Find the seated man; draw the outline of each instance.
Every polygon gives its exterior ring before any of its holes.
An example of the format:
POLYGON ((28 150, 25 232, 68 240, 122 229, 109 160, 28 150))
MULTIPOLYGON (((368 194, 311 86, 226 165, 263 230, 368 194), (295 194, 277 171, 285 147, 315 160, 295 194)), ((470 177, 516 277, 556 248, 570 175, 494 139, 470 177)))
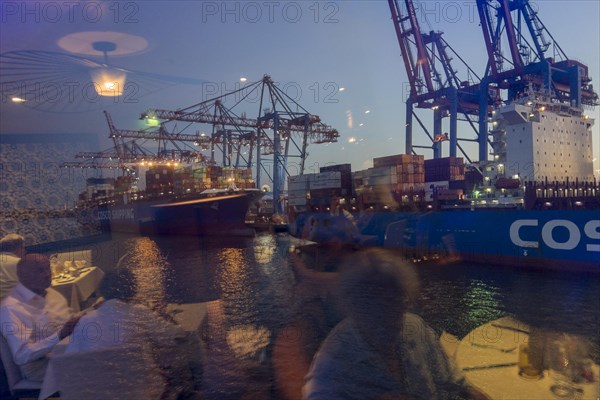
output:
POLYGON ((46 355, 64 338, 70 335, 79 318, 68 306, 64 297, 56 291, 50 288, 51 282, 51 271, 48 257, 40 254, 28 254, 17 263, 17 274, 19 282, 2 302, 0 306, 0 318, 2 325, 2 334, 5 338, 11 350, 14 361, 20 368, 23 374, 27 379, 35 381, 42 381, 48 361, 46 355))
POLYGON ((361 399, 483 399, 486 397, 468 386, 458 370, 445 355, 433 330, 418 316, 408 312, 410 302, 417 293, 418 285, 417 277, 411 267, 382 249, 370 249, 351 256, 341 277, 340 290, 347 317, 332 330, 315 356, 303 390, 303 397, 308 400, 361 399))
POLYGON ((194 393, 193 379, 199 378, 199 373, 192 375, 198 364, 196 359, 199 354, 193 354, 195 350, 186 333, 181 327, 168 321, 148 308, 132 301, 136 292, 135 281, 130 271, 125 269, 107 272, 99 286, 99 292, 105 300, 96 309, 86 313, 76 326, 66 351, 67 353, 119 347, 136 351, 143 348, 149 365, 155 364, 162 369, 167 380, 169 392, 185 396, 194 393))
POLYGON ((7 296, 10 291, 18 284, 17 270, 16 266, 20 259, 25 254, 24 239, 21 235, 11 233, 0 239, 0 300, 7 296))

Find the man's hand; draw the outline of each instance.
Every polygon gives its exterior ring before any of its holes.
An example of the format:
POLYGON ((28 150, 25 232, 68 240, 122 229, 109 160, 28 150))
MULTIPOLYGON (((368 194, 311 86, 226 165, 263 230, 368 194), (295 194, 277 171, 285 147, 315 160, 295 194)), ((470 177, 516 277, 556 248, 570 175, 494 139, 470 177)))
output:
POLYGON ((63 326, 59 332, 58 336, 60 340, 70 335, 73 331, 80 318, 84 315, 83 314, 79 314, 70 318, 63 326))

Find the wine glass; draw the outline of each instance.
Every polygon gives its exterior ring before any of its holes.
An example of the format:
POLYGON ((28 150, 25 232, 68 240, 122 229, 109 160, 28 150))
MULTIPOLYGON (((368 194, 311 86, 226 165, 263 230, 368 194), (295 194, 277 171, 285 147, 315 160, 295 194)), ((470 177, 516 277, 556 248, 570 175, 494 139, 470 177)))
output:
POLYGON ((553 382, 550 389, 555 396, 560 398, 569 399, 573 397, 575 393, 574 381, 575 373, 574 365, 566 345, 566 339, 563 334, 561 337, 553 341, 549 350, 549 376, 553 382))
POLYGON ((56 254, 52 254, 49 258, 51 269, 51 271, 53 279, 58 278, 59 276, 62 272, 60 263, 58 259, 58 255, 56 254))
POLYGON ((77 268, 81 273, 81 271, 86 266, 86 262, 87 263, 85 259, 79 259, 74 261, 77 268))
POLYGON ((63 273, 69 275, 71 274, 72 270, 72 261, 68 260, 65 260, 63 266, 64 264, 64 268, 63 273))

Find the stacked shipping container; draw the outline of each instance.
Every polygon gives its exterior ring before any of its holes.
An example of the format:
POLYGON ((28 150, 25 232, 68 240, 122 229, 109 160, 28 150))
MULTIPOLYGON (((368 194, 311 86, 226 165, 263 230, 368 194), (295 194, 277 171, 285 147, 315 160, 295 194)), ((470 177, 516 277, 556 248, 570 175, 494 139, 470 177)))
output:
POLYGON ((446 158, 431 159, 424 161, 425 173, 425 182, 444 181, 461 181, 465 179, 465 167, 463 158, 459 157, 444 157, 446 158))
POLYGON ((444 157, 446 158, 431 159, 424 162, 425 169, 426 197, 427 201, 431 201, 438 200, 442 201, 449 200, 459 200, 463 198, 465 183, 465 167, 463 158, 459 157, 444 157))
POLYGON ((171 190, 180 195, 188 193, 200 192, 206 189, 217 188, 227 188, 233 185, 240 189, 255 188, 255 182, 252 177, 252 171, 248 169, 228 168, 223 168, 219 166, 186 167, 178 168, 167 166, 162 166, 149 169, 146 173, 146 189, 150 194, 155 194, 167 192, 171 190))
POLYGON ((420 155, 410 155, 402 154, 383 157, 373 159, 374 168, 355 172, 354 177, 355 189, 363 204, 382 204, 393 208, 399 203, 410 203, 422 201, 424 193, 424 184, 425 180, 424 169, 424 157, 420 155))
MULTIPOLYGON (((329 172, 316 173, 288 177, 288 204, 293 206, 304 207, 311 205, 322 205, 329 204, 332 197, 338 197, 342 196, 342 173, 339 171, 327 171, 329 172)), ((345 192, 350 188, 344 188, 345 192)))

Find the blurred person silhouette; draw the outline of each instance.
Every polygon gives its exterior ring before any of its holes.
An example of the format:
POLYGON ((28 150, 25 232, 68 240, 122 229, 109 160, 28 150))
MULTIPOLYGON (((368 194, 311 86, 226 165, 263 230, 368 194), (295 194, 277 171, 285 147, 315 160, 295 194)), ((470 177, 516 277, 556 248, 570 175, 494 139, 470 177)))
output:
POLYGON ((295 304, 291 312, 290 320, 278 332, 274 341, 272 356, 273 368, 277 398, 284 400, 301 400, 305 376, 309 370, 312 359, 321 344, 331 330, 342 318, 334 293, 339 274, 335 272, 327 272, 317 271, 307 268, 299 255, 291 254, 290 259, 296 280, 294 291, 295 304))
POLYGON ((132 350, 142 348, 149 357, 149 361, 157 363, 166 376, 170 393, 177 393, 179 398, 187 398, 194 397, 193 379, 190 360, 198 355, 185 353, 191 349, 188 345, 188 334, 179 326, 163 317, 144 305, 136 304, 133 300, 136 294, 136 286, 134 276, 128 269, 121 268, 107 272, 100 283, 99 290, 103 300, 96 305, 94 310, 87 312, 76 326, 65 353, 81 352, 118 347, 126 349, 129 344, 132 350))
POLYGON ((69 307, 65 298, 58 292, 50 288, 51 282, 51 270, 49 257, 39 254, 28 254, 22 257, 17 265, 17 274, 19 282, 2 301, 0 308, 0 319, 2 323, 2 334, 5 338, 10 348, 14 361, 19 367, 26 378, 33 381, 42 381, 48 362, 47 354, 63 339, 71 334, 80 316, 69 307))
POLYGON ((18 283, 17 268, 17 264, 25 253, 24 237, 14 233, 10 233, 0 239, 0 299, 3 299, 18 283))
POLYGON ((346 316, 327 336, 314 358, 303 389, 303 398, 308 400, 329 399, 486 399, 486 396, 467 385, 462 375, 444 353, 434 332, 421 318, 408 310, 418 294, 419 285, 417 275, 410 265, 385 249, 369 249, 349 255, 343 264, 338 286, 340 301, 346 316))

